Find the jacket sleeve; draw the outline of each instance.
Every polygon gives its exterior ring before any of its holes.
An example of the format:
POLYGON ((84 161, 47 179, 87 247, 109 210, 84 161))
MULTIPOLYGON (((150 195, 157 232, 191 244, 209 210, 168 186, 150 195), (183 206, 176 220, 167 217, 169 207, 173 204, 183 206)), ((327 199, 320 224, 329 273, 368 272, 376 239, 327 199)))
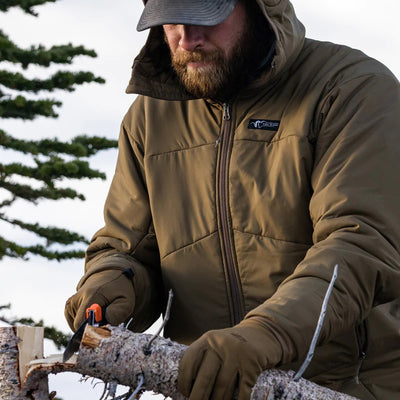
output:
POLYGON ((328 304, 328 308, 319 340, 320 345, 329 342, 332 338, 361 323, 368 315, 374 306, 393 300, 400 295, 400 184, 400 93, 398 81, 389 74, 371 74, 351 79, 333 87, 320 102, 315 124, 315 161, 312 176, 313 193, 309 206, 310 215, 313 223, 313 245, 293 273, 281 285, 271 298, 248 314, 245 318, 254 318, 269 326, 280 341, 284 353, 282 362, 286 363, 303 359, 310 345, 320 312, 322 303, 333 273, 334 265, 338 265, 338 277, 328 304))
MULTIPOLYGON (((135 124, 126 122, 132 120, 132 114, 140 115, 138 101, 136 101, 122 123, 118 145, 119 151, 116 169, 104 208, 105 226, 95 234, 86 252, 85 274, 78 285, 78 289, 82 286, 88 277, 97 272, 112 269, 118 269, 122 271, 129 267, 134 272, 135 308, 130 329, 140 331, 147 329, 160 315, 162 307, 162 289, 159 254, 156 237, 154 232, 147 191, 143 160, 143 150, 141 144, 134 137, 127 127, 135 124)), ((139 130, 141 125, 139 120, 137 124, 139 130)))

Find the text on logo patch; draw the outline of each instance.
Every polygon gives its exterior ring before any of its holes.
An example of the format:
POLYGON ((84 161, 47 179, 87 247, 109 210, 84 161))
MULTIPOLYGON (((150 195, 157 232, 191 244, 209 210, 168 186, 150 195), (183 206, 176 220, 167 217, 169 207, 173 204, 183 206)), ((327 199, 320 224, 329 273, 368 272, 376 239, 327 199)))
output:
POLYGON ((280 121, 273 120, 257 119, 250 119, 248 124, 248 128, 251 129, 256 129, 263 130, 274 131, 278 130, 280 125, 280 121))

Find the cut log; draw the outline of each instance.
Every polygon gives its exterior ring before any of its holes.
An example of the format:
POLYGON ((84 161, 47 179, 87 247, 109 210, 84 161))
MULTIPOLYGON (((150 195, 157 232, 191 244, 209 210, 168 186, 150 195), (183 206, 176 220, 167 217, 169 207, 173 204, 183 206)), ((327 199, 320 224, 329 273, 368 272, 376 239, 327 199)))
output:
MULTIPOLYGON (((135 334, 124 328, 110 326, 99 328, 88 326, 85 331, 79 351, 74 371, 95 377, 107 382, 115 382, 136 389, 142 375, 144 379, 143 390, 153 391, 176 400, 182 400, 185 398, 177 391, 177 379, 179 362, 187 346, 185 346, 161 337, 156 338, 148 350, 148 346, 151 336, 144 334, 135 334)), ((252 400, 269 400, 280 399, 293 400, 301 398, 303 400, 357 400, 353 397, 339 393, 315 384, 304 379, 294 382, 292 378, 295 373, 276 370, 268 370, 261 374, 253 390, 252 400)))
MULTIPOLYGON (((141 391, 153 391, 176 400, 185 399, 177 390, 178 365, 187 347, 158 336, 149 347, 150 335, 133 333, 122 327, 108 327, 96 328, 87 325, 77 357, 73 357, 66 363, 62 363, 62 355, 55 356, 30 362, 23 389, 23 393, 32 393, 38 382, 45 374, 69 371, 101 379, 105 382, 114 382, 135 389, 141 380, 145 380, 141 391)), ((251 400, 276 400, 280 399, 293 400, 299 399, 306 400, 358 400, 353 397, 333 391, 302 379, 297 382, 293 380, 293 372, 287 372, 276 370, 268 370, 261 374, 252 392, 251 400)), ((0 385, 0 400, 26 400, 28 397, 18 397, 18 394, 11 394, 7 397, 3 396, 2 388, 0 385)), ((42 400, 49 399, 48 391, 43 397, 29 397, 42 400)), ((19 376, 12 378, 19 386, 19 376)), ((0 364, 0 375, 4 367, 0 364)))
POLYGON ((25 382, 25 377, 29 367, 28 365, 31 360, 43 358, 43 350, 44 328, 40 327, 17 326, 16 329, 17 336, 20 340, 18 344, 19 358, 19 374, 21 382, 25 382))
POLYGON ((44 328, 24 327, 0 328, 0 400, 49 400, 49 397, 47 373, 36 374, 34 379, 26 390, 22 389, 22 383, 28 368, 28 364, 33 358, 43 358, 43 344, 44 328))

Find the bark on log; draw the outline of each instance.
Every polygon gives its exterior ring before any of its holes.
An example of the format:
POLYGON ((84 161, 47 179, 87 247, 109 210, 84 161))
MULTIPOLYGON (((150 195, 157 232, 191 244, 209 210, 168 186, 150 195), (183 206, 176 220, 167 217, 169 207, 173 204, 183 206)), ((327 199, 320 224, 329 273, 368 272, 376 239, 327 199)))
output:
MULTIPOLYGON (((161 337, 156 338, 148 350, 148 345, 151 335, 135 334, 124 328, 110 326, 99 328, 88 326, 85 331, 77 358, 73 358, 66 363, 62 363, 62 356, 33 361, 27 374, 27 378, 24 386, 25 392, 31 390, 32 387, 43 374, 70 371, 79 373, 101 379, 105 382, 115 382, 135 389, 139 383, 141 375, 144 379, 143 390, 151 390, 177 400, 185 399, 177 390, 178 365, 186 347, 161 337)), ((353 397, 333 391, 302 379, 297 382, 292 381, 293 373, 276 370, 269 370, 262 373, 253 389, 251 400, 276 400, 280 399, 295 400, 358 400, 353 397)), ((17 400, 27 399, 25 397, 4 397, 4 399, 17 400)))
POLYGON ((23 327, 0 328, 0 400, 49 400, 49 395, 47 373, 36 374, 36 380, 24 391, 21 384, 24 380, 24 376, 26 372, 25 364, 35 358, 43 358, 43 328, 23 327))
MULTIPOLYGON (((187 346, 185 346, 161 337, 157 337, 152 344, 149 352, 147 347, 151 336, 143 334, 135 334, 126 329, 119 327, 96 328, 88 326, 84 334, 74 370, 84 375, 89 375, 101 379, 106 382, 116 382, 135 389, 139 383, 140 375, 144 377, 144 390, 151 390, 177 400, 185 399, 177 390, 178 364, 187 346)), ((271 400, 278 399, 295 400, 300 398, 304 400, 357 400, 353 397, 339 393, 302 379, 297 382, 292 381, 293 373, 276 370, 268 370, 261 374, 252 392, 252 400, 271 400)))

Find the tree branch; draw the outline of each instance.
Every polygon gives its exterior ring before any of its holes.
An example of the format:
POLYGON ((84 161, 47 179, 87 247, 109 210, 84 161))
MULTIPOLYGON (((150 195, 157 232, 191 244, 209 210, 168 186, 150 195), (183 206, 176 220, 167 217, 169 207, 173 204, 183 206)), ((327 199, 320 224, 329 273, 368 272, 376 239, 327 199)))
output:
MULTIPOLYGON (((175 400, 181 400, 185 398, 177 391, 177 382, 179 362, 187 346, 172 342, 168 339, 157 337, 152 344, 150 353, 146 351, 151 335, 133 333, 122 327, 108 327, 96 328, 87 325, 76 361, 70 359, 68 364, 62 364, 62 355, 50 361, 42 360, 37 360, 31 363, 31 368, 28 373, 25 388, 34 387, 36 373, 41 375, 45 371, 55 373, 67 370, 98 378, 106 382, 117 382, 133 389, 138 386, 140 379, 144 378, 143 390, 150 390, 170 397, 175 400)), ((293 378, 294 373, 275 370, 267 370, 260 375, 252 393, 252 400, 276 400, 280 399, 293 400, 299 399, 306 400, 356 400, 355 398, 317 385, 302 378, 295 382, 293 378)))

